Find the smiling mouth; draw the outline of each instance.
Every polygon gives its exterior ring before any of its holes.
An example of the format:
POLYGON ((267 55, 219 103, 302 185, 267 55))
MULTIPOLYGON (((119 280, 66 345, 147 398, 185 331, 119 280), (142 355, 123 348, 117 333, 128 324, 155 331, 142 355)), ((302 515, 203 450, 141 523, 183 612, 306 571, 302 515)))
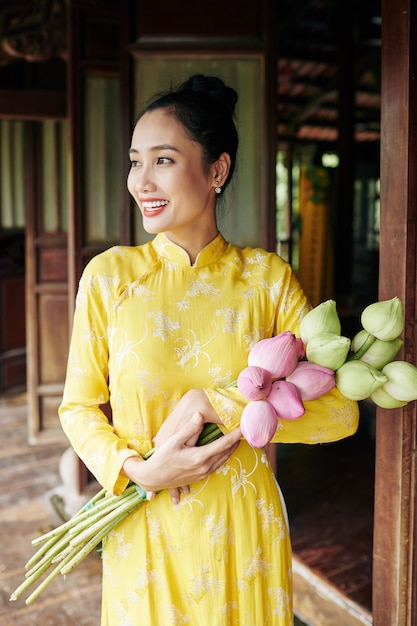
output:
POLYGON ((153 211, 165 206, 169 203, 165 200, 158 200, 156 201, 143 201, 142 204, 144 210, 149 211, 153 211))

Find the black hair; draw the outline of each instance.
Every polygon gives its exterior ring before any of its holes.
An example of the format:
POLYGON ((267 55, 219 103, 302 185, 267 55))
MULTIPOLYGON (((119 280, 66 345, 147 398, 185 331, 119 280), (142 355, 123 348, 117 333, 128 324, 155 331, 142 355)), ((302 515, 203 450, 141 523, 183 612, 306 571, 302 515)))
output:
POLYGON ((158 95, 143 109, 139 116, 138 120, 146 113, 162 108, 168 109, 178 120, 183 126, 192 140, 198 142, 202 147, 204 161, 207 167, 215 162, 223 152, 229 153, 231 161, 230 169, 227 180, 223 183, 223 189, 228 184, 232 177, 235 168, 238 143, 238 135, 234 121, 235 106, 238 98, 236 91, 232 88, 227 86, 220 78, 198 74, 191 77, 180 85, 176 90, 171 90, 158 95))

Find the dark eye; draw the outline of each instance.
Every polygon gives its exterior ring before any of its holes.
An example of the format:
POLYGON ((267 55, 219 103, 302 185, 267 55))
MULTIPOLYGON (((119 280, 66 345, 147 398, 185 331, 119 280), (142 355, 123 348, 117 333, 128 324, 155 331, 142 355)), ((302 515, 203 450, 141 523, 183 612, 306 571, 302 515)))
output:
POLYGON ((171 163, 172 161, 173 160, 169 158, 164 156, 160 156, 162 157, 158 157, 157 162, 158 164, 162 164, 171 163))
POLYGON ((131 168, 134 168, 139 166, 140 164, 140 162, 135 160, 131 160, 130 163, 131 168))

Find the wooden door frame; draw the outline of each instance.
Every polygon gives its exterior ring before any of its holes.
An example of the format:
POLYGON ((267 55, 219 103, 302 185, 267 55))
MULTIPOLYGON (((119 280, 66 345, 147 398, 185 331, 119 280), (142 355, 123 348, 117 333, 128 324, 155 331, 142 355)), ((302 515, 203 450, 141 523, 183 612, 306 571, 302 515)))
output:
MULTIPOLYGON (((402 300, 405 314, 404 346, 399 358, 417 364, 417 338, 416 315, 417 292, 416 267, 417 224, 417 119, 415 113, 417 102, 417 9, 414 0, 382 0, 382 37, 381 168, 381 222, 379 300, 397 296, 402 300)), ((416 494, 417 480, 416 459, 417 403, 413 402, 400 409, 390 410, 377 409, 373 583, 373 614, 374 626, 412 626, 417 624, 417 554, 416 494)))
MULTIPOLYGON (((26 220, 26 263, 25 278, 26 290, 27 378, 28 430, 28 440, 30 444, 47 443, 63 443, 65 437, 57 421, 51 419, 62 395, 63 382, 50 378, 51 371, 43 372, 46 357, 44 351, 43 339, 47 325, 58 319, 48 320, 42 319, 42 302, 52 302, 52 311, 63 302, 67 309, 67 277, 66 273, 67 235, 65 231, 47 234, 41 229, 43 193, 40 168, 43 156, 41 148, 41 127, 31 121, 26 128, 27 165, 26 220), (45 414, 49 413, 49 422, 45 414)), ((58 315, 59 323, 67 335, 68 320, 58 315)), ((55 343, 54 355, 58 358, 62 347, 55 343)), ((56 115, 55 122, 65 119, 56 115)))

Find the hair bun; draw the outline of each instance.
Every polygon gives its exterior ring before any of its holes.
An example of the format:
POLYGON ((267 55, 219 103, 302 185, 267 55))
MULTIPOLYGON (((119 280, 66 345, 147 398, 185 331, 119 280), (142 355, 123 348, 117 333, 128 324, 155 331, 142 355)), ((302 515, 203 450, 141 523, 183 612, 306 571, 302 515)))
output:
POLYGON ((207 76, 200 74, 192 76, 186 81, 180 85, 177 92, 191 92, 196 93, 210 97, 211 99, 225 108, 231 116, 233 116, 238 98, 237 92, 232 88, 225 85, 225 84, 220 78, 212 76, 207 76))

